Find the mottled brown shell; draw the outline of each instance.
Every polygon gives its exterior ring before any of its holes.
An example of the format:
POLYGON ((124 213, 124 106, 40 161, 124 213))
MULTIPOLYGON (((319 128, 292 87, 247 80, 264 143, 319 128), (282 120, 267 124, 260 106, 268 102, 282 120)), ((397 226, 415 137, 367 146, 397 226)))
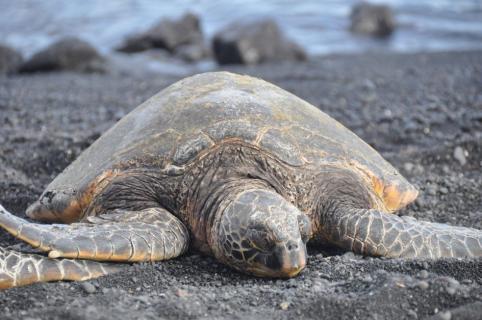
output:
POLYGON ((128 164, 159 166, 167 172, 182 174, 184 167, 188 165, 207 148, 229 139, 245 142, 266 150, 290 166, 313 168, 328 164, 350 169, 359 174, 376 193, 390 212, 396 210, 417 198, 417 191, 399 173, 372 148, 344 126, 307 102, 270 83, 252 77, 223 72, 214 72, 193 76, 177 82, 154 96, 128 114, 84 152, 77 160, 52 182, 49 188, 64 186, 83 188, 108 173, 115 174, 115 168, 128 164))

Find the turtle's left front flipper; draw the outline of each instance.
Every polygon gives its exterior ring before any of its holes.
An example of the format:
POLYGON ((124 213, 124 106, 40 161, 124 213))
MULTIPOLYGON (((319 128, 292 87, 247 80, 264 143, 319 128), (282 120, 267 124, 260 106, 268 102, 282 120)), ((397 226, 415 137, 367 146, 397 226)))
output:
POLYGON ((33 283, 65 280, 78 281, 91 279, 119 271, 126 265, 106 263, 101 263, 93 261, 83 260, 59 259, 52 259, 36 254, 27 254, 13 251, 0 247, 0 290, 5 289, 32 284, 33 283))
POLYGON ((188 248, 189 240, 188 231, 180 220, 163 208, 150 208, 138 211, 118 210, 96 217, 89 217, 86 222, 74 223, 69 225, 59 224, 49 225, 33 223, 13 215, 0 206, 0 226, 17 238, 26 242, 32 246, 48 253, 50 258, 56 258, 61 257, 65 258, 86 259, 100 261, 112 261, 129 262, 165 260, 179 256, 188 248))
POLYGON ((411 258, 474 257, 482 257, 482 231, 470 228, 451 226, 444 224, 420 221, 410 217, 400 217, 393 214, 384 213, 376 210, 349 208, 340 208, 329 214, 325 214, 321 219, 321 223, 324 233, 329 239, 343 248, 363 255, 411 258))

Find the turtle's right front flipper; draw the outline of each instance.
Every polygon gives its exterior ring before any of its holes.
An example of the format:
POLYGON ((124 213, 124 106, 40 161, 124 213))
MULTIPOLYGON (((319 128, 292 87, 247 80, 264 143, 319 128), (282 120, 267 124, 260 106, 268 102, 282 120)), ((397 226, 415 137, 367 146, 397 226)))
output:
POLYGON ((43 251, 48 252, 50 258, 63 258, 86 259, 100 261, 108 261, 131 262, 164 260, 176 257, 183 253, 188 248, 189 240, 189 232, 180 220, 163 208, 150 208, 138 211, 118 210, 96 217, 90 217, 87 221, 68 225, 60 224, 48 225, 33 223, 13 215, 0 206, 0 226, 14 236, 43 251))
POLYGON ((86 260, 52 259, 36 254, 27 254, 13 251, 0 247, 0 290, 40 282, 56 281, 65 280, 79 281, 91 279, 118 271, 125 267, 125 265, 95 262, 86 260))
POLYGON ((340 208, 329 214, 322 216, 321 223, 323 232, 329 239, 343 248, 363 255, 411 258, 473 257, 482 257, 482 231, 470 228, 450 226, 449 225, 416 220, 410 217, 402 217, 370 209, 340 208))

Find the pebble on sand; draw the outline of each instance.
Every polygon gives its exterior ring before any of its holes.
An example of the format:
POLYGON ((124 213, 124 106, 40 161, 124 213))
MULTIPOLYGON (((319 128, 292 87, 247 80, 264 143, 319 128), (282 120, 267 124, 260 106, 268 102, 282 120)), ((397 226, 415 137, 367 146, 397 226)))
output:
POLYGON ((429 288, 429 283, 427 281, 421 280, 422 281, 418 281, 416 285, 419 288, 423 290, 425 290, 429 288))
POLYGON ((458 161, 461 166, 464 166, 467 162, 467 160, 468 152, 461 147, 460 146, 456 146, 458 147, 455 147, 453 154, 454 159, 458 161))
POLYGON ((290 303, 286 301, 284 301, 280 303, 279 306, 281 310, 287 310, 289 307, 290 303))
POLYGON ((95 293, 97 289, 96 288, 94 285, 88 282, 83 282, 82 281, 81 286, 86 293, 90 294, 95 293))
POLYGON ((446 320, 451 320, 452 316, 452 315, 450 311, 443 311, 445 312, 440 312, 436 314, 436 317, 434 317, 435 319, 446 320))
POLYGON ((429 275, 427 270, 421 270, 418 274, 418 275, 421 279, 425 279, 428 278, 429 275))
POLYGON ((175 294, 177 294, 175 295, 181 298, 186 297, 189 295, 189 294, 187 290, 182 289, 178 289, 175 294))

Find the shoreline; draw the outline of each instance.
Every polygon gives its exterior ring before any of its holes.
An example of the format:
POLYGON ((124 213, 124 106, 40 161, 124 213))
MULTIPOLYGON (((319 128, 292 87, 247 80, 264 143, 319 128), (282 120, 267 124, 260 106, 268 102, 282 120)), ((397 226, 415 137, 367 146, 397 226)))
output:
POLYGON ((482 54, 482 49, 476 49, 435 51, 416 51, 398 52, 378 50, 362 52, 346 52, 310 55, 306 61, 302 62, 283 61, 267 63, 256 65, 228 65, 220 66, 212 59, 204 59, 198 62, 190 63, 181 60, 170 56, 165 56, 162 50, 152 50, 138 53, 130 54, 115 52, 110 52, 106 56, 110 64, 111 72, 121 72, 128 73, 133 71, 127 66, 120 66, 120 64, 136 64, 136 68, 142 70, 138 73, 151 73, 155 75, 176 76, 181 77, 196 73, 224 70, 251 70, 259 68, 262 69, 277 67, 278 65, 287 66, 323 63, 330 60, 337 59, 349 59, 353 58, 357 59, 371 57, 397 59, 405 59, 429 56, 434 57, 459 54, 462 55, 482 54), (167 68, 167 70, 162 70, 162 68, 167 68), (166 71, 171 69, 173 72, 166 71))

